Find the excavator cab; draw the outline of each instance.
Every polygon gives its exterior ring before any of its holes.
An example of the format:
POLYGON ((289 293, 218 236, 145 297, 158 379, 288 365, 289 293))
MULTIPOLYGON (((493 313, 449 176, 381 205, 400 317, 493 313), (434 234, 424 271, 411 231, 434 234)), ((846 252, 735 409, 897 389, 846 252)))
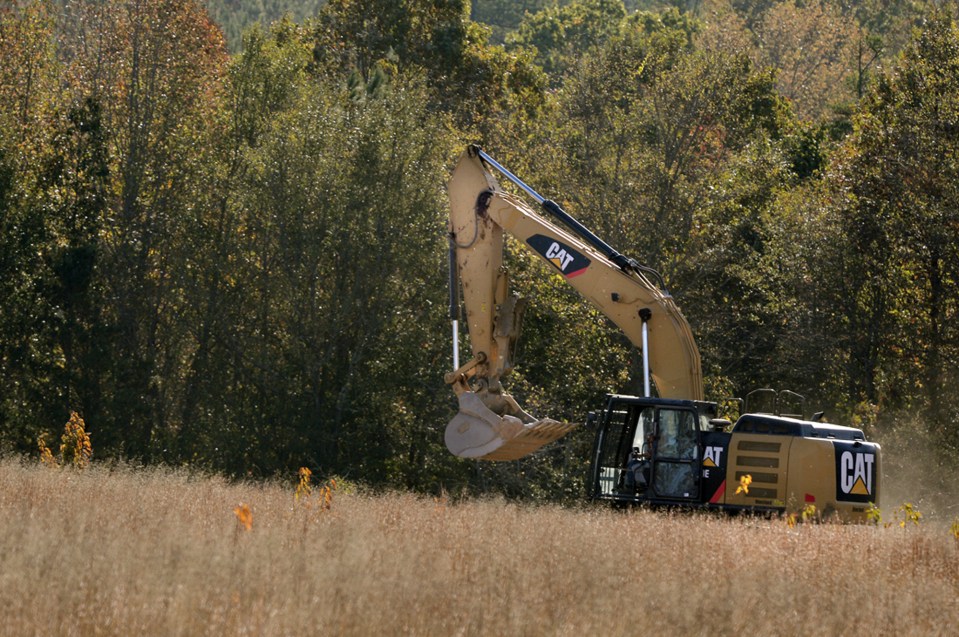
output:
POLYGON ((699 502, 703 493, 703 451, 707 442, 716 436, 729 435, 716 431, 713 424, 717 409, 715 403, 696 401, 610 395, 602 416, 598 418, 591 475, 592 498, 627 503, 652 502, 668 503, 699 502))

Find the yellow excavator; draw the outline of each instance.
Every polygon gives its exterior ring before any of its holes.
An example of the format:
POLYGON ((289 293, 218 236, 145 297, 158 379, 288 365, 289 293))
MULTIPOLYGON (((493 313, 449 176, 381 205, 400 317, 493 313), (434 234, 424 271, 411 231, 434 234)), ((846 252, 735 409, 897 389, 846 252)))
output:
POLYGON ((591 499, 623 503, 794 513, 815 510, 819 516, 834 516, 846 521, 866 521, 870 506, 879 504, 880 445, 865 440, 862 430, 821 422, 821 414, 805 419, 803 398, 796 393, 761 390, 751 395, 766 398, 771 408, 741 414, 734 425, 719 416, 719 404, 705 400, 699 352, 687 321, 655 271, 616 251, 554 202, 544 198, 477 146, 470 146, 459 159, 448 184, 450 207, 450 309, 453 322, 453 371, 445 375, 458 400, 458 411, 446 427, 445 442, 451 453, 466 459, 511 460, 522 458, 571 431, 576 425, 530 415, 505 391, 502 382, 511 370, 526 301, 510 289, 507 271, 503 264, 504 237, 507 233, 542 260, 621 329, 643 355, 643 396, 609 395, 601 412, 590 412, 586 424, 596 432, 589 485, 591 499), (462 366, 459 361, 459 307, 465 307, 472 357, 462 366), (501 187, 491 170, 497 171, 538 205, 538 209, 501 187))

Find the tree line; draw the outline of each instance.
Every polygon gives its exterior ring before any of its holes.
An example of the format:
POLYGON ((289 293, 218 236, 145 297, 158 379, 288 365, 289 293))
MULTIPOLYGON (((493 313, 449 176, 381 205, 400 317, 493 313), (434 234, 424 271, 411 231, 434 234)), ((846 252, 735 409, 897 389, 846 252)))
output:
MULTIPOLYGON (((38 436, 60 430, 73 410, 83 415, 96 457, 200 467, 236 476, 292 475, 298 466, 377 485, 574 498, 580 496, 590 439, 583 430, 523 461, 493 465, 462 462, 446 453, 441 434, 456 405, 442 378, 451 363, 446 297, 446 178, 458 153, 475 141, 617 248, 660 272, 697 335, 710 397, 718 399, 760 387, 791 388, 825 409, 831 420, 864 427, 872 436, 930 440, 945 453, 959 450, 959 401, 948 390, 956 381, 959 247, 959 38, 953 10, 922 1, 623 2, 616 0, 510 3, 453 1, 327 0, 308 17, 290 16, 245 30, 241 47, 227 48, 221 28, 197 0, 17 0, 0 10, 0 443, 6 450, 36 454, 38 436)), ((636 353, 618 332, 515 245, 507 257, 516 287, 532 298, 510 391, 533 413, 579 422, 609 393, 636 389, 636 353)))

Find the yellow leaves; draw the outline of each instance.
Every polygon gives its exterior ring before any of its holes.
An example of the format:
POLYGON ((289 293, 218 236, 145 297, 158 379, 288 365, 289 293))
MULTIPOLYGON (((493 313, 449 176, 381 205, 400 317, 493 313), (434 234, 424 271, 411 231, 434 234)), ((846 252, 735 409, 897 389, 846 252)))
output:
POLYGON ((252 512, 248 504, 240 503, 233 511, 237 520, 238 528, 242 528, 248 531, 252 531, 252 512))
POLYGON ((55 457, 46 443, 46 438, 43 434, 37 439, 41 463, 53 467, 69 464, 78 469, 84 469, 89 463, 92 456, 92 447, 90 436, 85 430, 85 421, 75 412, 71 412, 70 417, 64 428, 59 449, 59 458, 55 457))
POLYGON ((70 418, 66 424, 61 440, 60 451, 62 462, 72 464, 75 468, 83 469, 88 465, 92 454, 92 447, 89 434, 86 433, 84 420, 75 412, 71 412, 70 418))
POLYGON ((894 517, 897 521, 900 528, 905 528, 908 523, 918 526, 922 518, 922 513, 911 503, 905 502, 896 509, 894 517), (900 521, 900 514, 902 518, 900 521))
MULTIPOLYGON (((298 471, 299 480, 295 492, 295 499, 298 503, 303 498, 306 507, 311 506, 310 497, 313 491, 311 483, 312 471, 306 467, 301 467, 298 471)), ((335 478, 331 478, 327 483, 319 488, 317 492, 319 509, 328 510, 332 509, 333 494, 337 488, 337 483, 335 478)))
MULTIPOLYGON (((889 528, 895 524, 904 529, 909 523, 917 527, 920 523, 923 516, 916 506, 909 502, 903 502, 894 512, 894 522, 888 522, 883 525, 883 528, 889 528)), ((872 524, 880 525, 882 518, 881 511, 873 503, 866 510, 867 518, 872 524)), ((954 533, 959 533, 959 520, 953 525, 954 533)), ((959 541, 959 535, 956 540, 959 541)))
POLYGON ((319 494, 320 505, 324 510, 330 510, 332 505, 333 495, 333 490, 335 486, 335 482, 333 482, 321 488, 319 494))
POLYGON ((787 524, 790 529, 795 528, 797 522, 801 521, 804 523, 818 519, 817 514, 817 508, 815 504, 807 503, 801 511, 797 513, 796 512, 789 514, 786 518, 787 524))
POLYGON ((736 494, 744 493, 748 495, 749 487, 752 482, 752 478, 750 474, 747 474, 740 477, 740 483, 736 490, 736 494))
POLYGON ((53 456, 51 451, 46 444, 45 435, 41 435, 38 439, 38 446, 40 454, 40 460, 42 464, 51 467, 57 467, 60 465, 53 456))
POLYGON ((312 491, 312 487, 310 483, 312 472, 306 467, 301 467, 298 472, 299 480, 295 493, 295 500, 298 500, 302 497, 309 497, 312 491))
POLYGON ((959 543, 959 516, 953 520, 953 521, 950 527, 950 532, 954 538, 958 545, 959 543))
MULTIPOLYGON (((313 472, 307 467, 300 467, 297 472, 298 480, 295 492, 295 500, 299 506, 310 513, 303 520, 314 519, 315 511, 331 511, 334 495, 338 486, 335 478, 329 479, 326 483, 315 490, 317 496, 315 509, 312 498, 314 491, 311 481, 313 472)), ((252 510, 248 504, 240 503, 233 510, 236 520, 236 533, 252 531, 253 519, 252 510)))

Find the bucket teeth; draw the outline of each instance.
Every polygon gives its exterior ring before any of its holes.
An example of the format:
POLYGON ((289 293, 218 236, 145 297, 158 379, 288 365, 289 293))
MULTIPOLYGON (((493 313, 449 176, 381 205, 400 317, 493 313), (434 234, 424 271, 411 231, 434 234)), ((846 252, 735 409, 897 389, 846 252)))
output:
POLYGON ((489 460, 514 460, 530 454, 547 444, 560 438, 570 431, 575 426, 568 423, 563 423, 549 419, 544 419, 525 425, 523 431, 511 439, 507 440, 495 451, 487 454, 482 458, 489 460))

